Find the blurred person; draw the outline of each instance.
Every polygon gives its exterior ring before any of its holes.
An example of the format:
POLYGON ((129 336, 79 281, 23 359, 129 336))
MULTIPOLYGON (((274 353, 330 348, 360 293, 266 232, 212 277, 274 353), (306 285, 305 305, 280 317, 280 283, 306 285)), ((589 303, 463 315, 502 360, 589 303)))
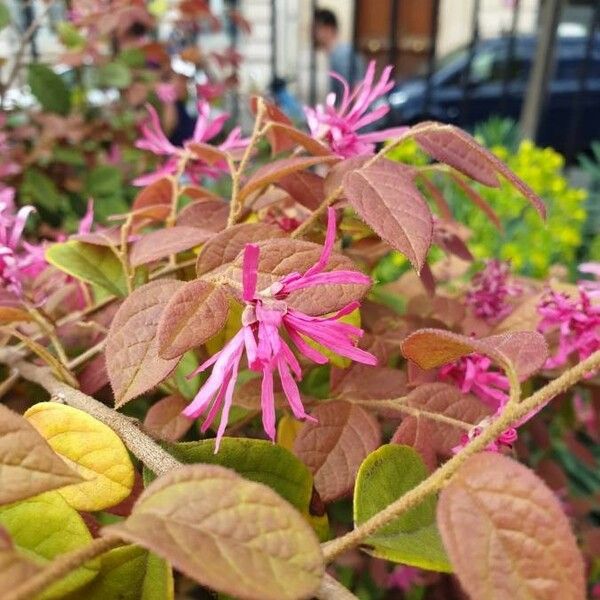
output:
MULTIPOLYGON (((339 40, 339 29, 337 17, 330 9, 318 9, 314 11, 313 22, 313 40, 317 48, 324 51, 328 54, 330 71, 339 74, 352 86, 363 79, 366 70, 365 61, 359 52, 355 51, 352 44, 339 40)), ((344 92, 343 85, 337 78, 330 76, 330 91, 336 94, 336 105, 340 102, 344 92)))
POLYGON ((305 116, 300 102, 288 88, 288 81, 281 77, 275 76, 270 83, 269 88, 272 97, 277 106, 293 121, 300 123, 305 121, 305 116))

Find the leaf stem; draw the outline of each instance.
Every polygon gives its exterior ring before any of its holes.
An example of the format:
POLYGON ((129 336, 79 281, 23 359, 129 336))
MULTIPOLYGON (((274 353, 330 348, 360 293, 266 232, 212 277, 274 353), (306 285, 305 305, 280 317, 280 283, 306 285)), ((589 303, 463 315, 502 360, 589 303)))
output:
POLYGON ((417 486, 409 491, 384 509, 345 535, 323 545, 324 556, 327 561, 331 561, 348 550, 359 545, 368 537, 410 509, 418 505, 427 497, 439 491, 469 457, 484 449, 509 427, 535 410, 540 408, 556 396, 570 388, 588 373, 600 368, 600 351, 597 351, 589 357, 561 375, 520 403, 508 404, 498 418, 458 453, 417 486))
POLYGON ((103 350, 106 344, 106 337, 99 342, 82 353, 68 363, 69 370, 73 370, 79 366, 95 356, 103 350))
POLYGON ((4 590, 4 600, 28 600, 35 597, 53 583, 58 581, 80 566, 102 554, 122 544, 121 539, 114 537, 104 537, 95 539, 89 544, 72 552, 61 555, 55 559, 45 568, 36 574, 12 591, 4 590))

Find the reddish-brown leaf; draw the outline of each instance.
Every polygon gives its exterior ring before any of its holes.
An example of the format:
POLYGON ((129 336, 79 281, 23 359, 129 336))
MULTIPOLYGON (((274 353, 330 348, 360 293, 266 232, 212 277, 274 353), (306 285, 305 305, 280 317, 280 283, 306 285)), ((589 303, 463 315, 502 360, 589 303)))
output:
MULTIPOLYGON (((261 391, 262 378, 253 378, 236 387, 233 399, 234 404, 249 410, 255 410, 260 411, 261 407, 262 389, 261 391)), ((288 407, 288 402, 281 385, 277 377, 274 382, 274 400, 276 408, 288 407)))
POLYGON ((453 361, 463 356, 476 352, 487 355, 505 369, 514 371, 521 380, 525 379, 542 367, 547 357, 548 350, 544 337, 535 331, 510 332, 480 339, 476 339, 441 329, 423 329, 413 333, 404 340, 401 346, 401 350, 405 357, 415 362, 420 367, 424 369, 431 369, 453 361))
POLYGON ((344 193, 350 203, 364 221, 384 240, 393 247, 406 255, 416 269, 420 270, 423 265, 432 240, 433 228, 433 219, 429 208, 414 183, 411 170, 404 165, 385 159, 381 159, 371 166, 347 173, 343 179, 344 193))
POLYGON ((99 231, 71 235, 68 239, 87 243, 93 245, 109 247, 119 247, 121 242, 121 232, 120 227, 115 226, 99 231))
MULTIPOLYGON (((295 145, 294 141, 289 138, 285 133, 279 133, 276 129, 269 128, 266 135, 268 141, 271 148, 272 155, 289 150, 293 149, 295 145)), ((266 109, 265 120, 274 123, 278 123, 289 126, 293 126, 292 121, 273 103, 263 100, 266 109)), ((256 115, 257 107, 257 96, 252 96, 250 103, 252 112, 256 115)))
POLYGON ((72 484, 80 483, 82 479, 50 446, 47 442, 25 418, 0 404, 0 505, 2 505, 32 497, 44 492, 72 484))
POLYGON ((303 147, 309 153, 315 156, 331 156, 331 150, 318 141, 301 131, 297 129, 292 125, 278 122, 272 122, 270 128, 277 141, 276 144, 279 150, 283 147, 287 149, 293 148, 298 145, 303 147))
POLYGON ((150 434, 159 439, 170 442, 175 442, 181 438, 193 425, 194 421, 182 415, 182 411, 186 408, 189 402, 179 395, 171 395, 163 398, 151 406, 146 415, 144 421, 144 426, 150 434))
POLYGON ((469 185, 460 177, 453 174, 450 174, 451 178, 473 204, 483 212, 495 226, 500 231, 504 230, 502 224, 498 216, 491 206, 469 185))
POLYGON ((350 158, 337 163, 332 166, 326 176, 324 182, 324 195, 329 196, 335 192, 343 183, 343 179, 346 174, 352 171, 359 170, 371 157, 368 155, 362 155, 350 158))
POLYGON ((175 192, 174 183, 171 178, 162 178, 142 190, 135 198, 132 207, 132 211, 138 213, 142 216, 153 220, 162 221, 168 216, 175 192))
POLYGON ((340 370, 342 377, 337 383, 334 390, 336 397, 350 401, 355 400, 378 400, 399 398, 406 394, 406 374, 401 370, 385 366, 375 367, 355 363, 348 369, 340 370))
POLYGON ((5 325, 10 323, 17 322, 30 321, 34 319, 32 317, 25 309, 14 306, 0 306, 0 325, 5 325))
MULTIPOLYGON (((286 275, 293 272, 303 273, 316 263, 324 247, 311 242, 286 238, 260 242, 256 243, 260 248, 257 289, 262 291, 286 275)), ((309 315, 318 315, 336 311, 351 302, 362 298, 371 285, 347 284, 324 284, 303 289, 293 292, 285 299, 288 305, 309 315)), ((241 289, 243 257, 242 251, 222 274, 230 279, 234 287, 241 289)), ((325 270, 357 270, 354 264, 349 258, 337 253, 333 253, 325 270)))
POLYGON ((278 226, 261 223, 250 223, 248 224, 239 224, 229 228, 215 236, 204 245, 198 259, 196 267, 198 276, 211 271, 234 260, 247 243, 254 243, 262 240, 285 237, 285 233, 278 226))
POLYGON ((131 265, 135 267, 155 261, 190 249, 202 244, 211 238, 215 234, 211 231, 190 226, 178 226, 154 231, 145 235, 139 240, 134 243, 130 256, 131 265))
POLYGON ((286 158, 271 162, 264 165, 255 171, 250 177, 240 191, 239 196, 239 200, 241 201, 251 194, 271 184, 276 182, 281 178, 295 172, 303 171, 318 164, 335 162, 337 158, 333 156, 319 156, 317 157, 296 157, 286 158))
POLYGON ((291 174, 279 179, 276 185, 286 191, 295 201, 309 209, 314 210, 321 204, 325 197, 324 190, 324 182, 323 177, 308 171, 291 174))
MULTIPOLYGON (((490 414, 490 409, 472 395, 464 394, 455 386, 443 383, 428 383, 420 386, 410 393, 404 403, 407 406, 442 415, 470 425, 475 425, 490 414)), ((392 438, 393 443, 409 443, 410 438, 417 435, 420 428, 426 423, 428 434, 428 443, 436 454, 443 457, 451 456, 452 448, 458 444, 465 430, 442 422, 432 420, 425 416, 406 416, 392 438)))
MULTIPOLYGON (((179 196, 185 196, 195 201, 201 201, 212 200, 219 201, 223 202, 222 198, 218 195, 208 189, 196 186, 185 186, 180 192, 179 196)), ((226 204, 227 208, 230 205, 226 204)))
POLYGON ((192 203, 186 206, 180 213, 177 218, 177 226, 182 226, 195 227, 207 231, 219 232, 225 229, 229 212, 229 204, 220 199, 204 199, 192 203))
POLYGON ((209 165, 213 165, 227 160, 227 153, 212 145, 200 142, 187 143, 187 148, 192 152, 195 158, 201 160, 209 165))
POLYGON ((112 323, 107 337, 106 354, 106 364, 117 407, 121 406, 127 402, 154 387, 166 378, 176 366, 178 359, 165 360, 159 356, 157 330, 162 312, 168 301, 184 284, 179 281, 163 279, 151 282, 135 290, 121 305, 112 323))
POLYGON ((159 350, 159 354, 162 358, 169 359, 177 358, 190 349, 201 345, 221 330, 225 323, 229 310, 228 300, 221 287, 205 281, 198 279, 186 283, 170 298, 162 313, 157 332, 159 350))
POLYGON ((294 444, 294 451, 313 473, 315 486, 322 500, 327 503, 336 500, 351 492, 360 465, 367 455, 379 446, 381 436, 379 426, 376 419, 358 405, 340 401, 335 401, 319 406, 311 412, 318 422, 306 422, 300 430, 294 444))
POLYGON ((499 159, 492 153, 480 145, 468 134, 455 126, 432 122, 423 122, 412 129, 413 136, 422 149, 435 159, 448 165, 482 184, 493 187, 499 187, 498 173, 504 177, 529 200, 543 218, 547 214, 544 204, 531 188, 519 178, 499 159))
POLYGON ((583 560, 565 514, 556 495, 528 468, 507 457, 492 453, 482 453, 469 458, 442 491, 438 505, 437 518, 443 541, 459 580, 471 598, 491 600, 553 600, 560 598, 582 600, 586 597, 583 560))
POLYGON ((99 354, 87 363, 86 365, 78 375, 78 379, 81 391, 86 394, 93 395, 105 386, 109 384, 109 379, 106 367, 105 355, 99 354))

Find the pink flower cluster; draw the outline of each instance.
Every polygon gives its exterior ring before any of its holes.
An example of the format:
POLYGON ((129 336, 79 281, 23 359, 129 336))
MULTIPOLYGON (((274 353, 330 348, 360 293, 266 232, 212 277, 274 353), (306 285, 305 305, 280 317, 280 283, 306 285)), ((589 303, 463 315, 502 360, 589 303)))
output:
MULTIPOLYGON (((498 416, 502 411, 509 399, 507 392, 509 388, 509 383, 506 376, 493 370, 491 361, 488 357, 475 353, 443 366, 439 371, 440 379, 453 381, 463 393, 473 393, 487 406, 494 411, 492 415, 487 417, 463 435, 458 445, 453 448, 455 454, 472 440, 480 435, 498 416)), ((510 446, 517 440, 517 432, 515 428, 510 428, 505 431, 493 442, 488 445, 486 450, 497 452, 504 446, 510 446)))
POLYGON ((518 295, 521 291, 519 287, 509 282, 510 268, 508 263, 494 259, 486 262, 485 267, 472 278, 471 288, 466 295, 466 302, 476 316, 490 323, 496 322, 509 314, 511 309, 507 301, 509 297, 518 295))
POLYGON ((375 148, 375 144, 397 136, 406 131, 407 127, 391 128, 373 132, 360 132, 360 130, 371 125, 385 116, 390 110, 386 102, 372 109, 372 105, 394 87, 394 83, 391 77, 393 66, 386 67, 377 83, 375 83, 375 61, 371 61, 368 66, 365 77, 351 94, 348 82, 336 73, 330 73, 343 84, 344 95, 336 108, 337 99, 333 93, 327 96, 325 105, 318 105, 314 108, 304 107, 310 133, 314 138, 324 141, 335 154, 346 158, 363 154, 372 154, 375 148))
MULTIPOLYGON (((185 173, 192 181, 198 183, 203 176, 216 177, 220 174, 227 171, 227 165, 224 160, 210 166, 191 155, 189 149, 190 144, 207 142, 220 134, 229 115, 223 114, 211 120, 210 115, 210 105, 205 101, 199 101, 198 106, 198 116, 192 138, 184 143, 183 147, 175 146, 169 141, 162 128, 157 112, 151 105, 147 105, 150 120, 141 126, 142 137, 136 143, 137 147, 151 152, 156 155, 168 157, 164 164, 154 172, 139 177, 134 180, 134 185, 143 186, 148 185, 161 178, 177 173, 182 160, 186 160, 185 173)), ((241 129, 236 126, 222 143, 216 146, 219 150, 230 152, 239 151, 247 146, 248 140, 241 137, 241 129)))
POLYGON ((399 565, 388 575, 387 586, 390 589, 399 589, 405 592, 410 591, 412 587, 425 584, 423 571, 420 569, 406 565, 399 565))
POLYGON ((295 417, 299 419, 312 419, 305 411, 296 382, 302 377, 300 364, 282 334, 284 331, 303 356, 318 364, 324 364, 329 360, 306 340, 310 340, 340 355, 365 364, 376 365, 376 357, 354 345, 363 333, 361 329, 339 320, 359 306, 353 301, 333 316, 310 316, 288 306, 285 300, 291 292, 325 284, 370 284, 370 277, 358 272, 340 270, 325 272, 335 240, 336 227, 334 210, 330 208, 326 240, 320 259, 303 274, 291 273, 264 290, 257 291, 259 247, 248 243, 244 252, 242 280, 244 309, 241 329, 224 347, 196 370, 194 375, 212 366, 211 374, 192 402, 182 414, 195 419, 209 410, 202 427, 203 432, 212 424, 220 408, 222 412, 217 434, 216 452, 226 427, 241 360, 245 351, 249 369, 262 375, 261 402, 263 427, 269 438, 275 438, 274 374, 277 370, 283 391, 295 417))
POLYGON ((439 372, 440 379, 450 381, 456 384, 463 393, 474 393, 485 405, 494 410, 502 409, 508 400, 507 390, 509 389, 509 383, 506 376, 496 371, 491 370, 492 366, 491 360, 483 355, 475 353, 459 359, 442 367, 439 372))
POLYGON ((20 297, 23 292, 23 283, 25 278, 37 276, 47 265, 42 247, 29 244, 22 239, 23 232, 29 215, 35 210, 32 206, 24 206, 15 213, 15 208, 13 198, 13 192, 11 188, 4 188, 0 193, 0 280, 2 288, 20 297), (10 190, 8 194, 6 190, 10 190))
POLYGON ((579 299, 572 299, 567 295, 551 290, 538 306, 538 314, 542 317, 537 330, 544 334, 553 334, 558 336, 555 354, 547 360, 545 367, 551 369, 565 365, 571 357, 577 356, 579 360, 583 360, 600 348, 600 305, 594 305, 589 294, 583 287, 579 287, 579 299))

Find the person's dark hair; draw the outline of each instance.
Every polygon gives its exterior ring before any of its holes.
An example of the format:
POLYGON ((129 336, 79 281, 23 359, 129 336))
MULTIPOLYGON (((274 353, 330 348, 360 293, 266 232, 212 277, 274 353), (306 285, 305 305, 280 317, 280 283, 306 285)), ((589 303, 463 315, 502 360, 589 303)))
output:
POLYGON ((314 13, 314 23, 316 24, 330 27, 336 30, 338 29, 338 21, 336 15, 331 10, 325 9, 316 9, 314 13))

